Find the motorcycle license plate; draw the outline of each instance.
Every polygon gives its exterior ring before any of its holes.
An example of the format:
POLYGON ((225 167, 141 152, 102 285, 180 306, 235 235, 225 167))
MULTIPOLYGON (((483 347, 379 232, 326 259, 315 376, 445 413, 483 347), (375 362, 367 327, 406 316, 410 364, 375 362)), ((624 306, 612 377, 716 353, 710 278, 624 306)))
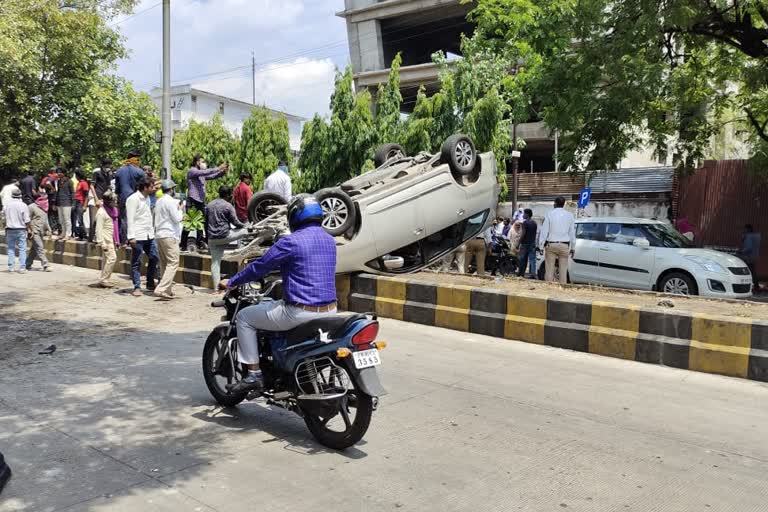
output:
POLYGON ((379 351, 376 349, 372 349, 363 351, 353 352, 353 356, 356 369, 361 369, 376 366, 382 364, 379 355, 379 351))

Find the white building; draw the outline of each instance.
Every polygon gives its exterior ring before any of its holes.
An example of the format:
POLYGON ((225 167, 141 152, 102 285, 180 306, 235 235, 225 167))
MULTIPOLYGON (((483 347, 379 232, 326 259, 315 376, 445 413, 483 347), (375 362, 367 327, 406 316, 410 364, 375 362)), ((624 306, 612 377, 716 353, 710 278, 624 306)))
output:
MULTIPOLYGON (((186 128, 190 121, 206 122, 211 120, 216 113, 220 113, 225 128, 235 135, 241 135, 243 122, 250 116, 253 104, 194 88, 191 84, 171 87, 171 104, 172 126, 174 130, 186 128)), ((281 115, 285 116, 288 123, 290 148, 296 155, 300 149, 302 128, 305 118, 279 111, 269 109, 276 118, 281 115)), ((162 88, 156 87, 150 93, 155 104, 160 108, 162 101, 162 88)))

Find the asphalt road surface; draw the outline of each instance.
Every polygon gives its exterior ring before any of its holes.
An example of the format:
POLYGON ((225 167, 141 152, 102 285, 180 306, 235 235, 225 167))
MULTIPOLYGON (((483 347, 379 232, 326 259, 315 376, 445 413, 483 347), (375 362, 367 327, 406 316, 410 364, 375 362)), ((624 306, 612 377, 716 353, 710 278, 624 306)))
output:
POLYGON ((182 299, 169 303, 86 287, 97 275, 93 271, 56 265, 53 273, 32 272, 26 275, 0 273, 0 446, 15 474, 0 499, 0 511, 219 511, 246 510, 295 511, 317 510, 350 511, 764 511, 768 508, 768 387, 764 384, 636 363, 387 320, 382 321, 381 337, 391 343, 383 355, 382 380, 391 393, 383 398, 363 443, 343 453, 329 451, 314 442, 298 416, 254 402, 226 411, 213 404, 201 376, 200 357, 203 342, 221 312, 208 308, 209 294, 186 291, 182 299), (58 347, 54 355, 37 355, 52 343, 58 347))

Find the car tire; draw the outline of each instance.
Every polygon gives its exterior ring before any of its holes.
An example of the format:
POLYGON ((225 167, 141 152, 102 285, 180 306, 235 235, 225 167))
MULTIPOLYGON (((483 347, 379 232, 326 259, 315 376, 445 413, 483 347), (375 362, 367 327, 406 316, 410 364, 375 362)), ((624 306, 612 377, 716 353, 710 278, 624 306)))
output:
POLYGON ((270 192, 260 192, 254 194, 249 201, 247 207, 249 220, 252 222, 258 222, 263 220, 270 215, 268 209, 274 206, 284 205, 288 204, 281 195, 270 192))
POLYGON ((325 188, 313 194, 323 209, 323 216, 322 227, 332 236, 341 236, 355 226, 357 218, 357 211, 353 200, 348 194, 339 188, 325 188))
POLYGON ((389 160, 396 157, 405 157, 406 153, 402 146, 398 144, 389 143, 381 146, 375 151, 374 162, 376 168, 380 167, 386 163, 389 160))
POLYGON ((457 175, 466 176, 472 174, 475 169, 477 161, 477 155, 474 143, 467 135, 454 135, 447 138, 442 147, 441 154, 441 161, 448 164, 452 172, 457 175))
POLYGON ((688 274, 683 272, 670 272, 663 277, 659 282, 658 290, 664 293, 679 295, 698 295, 698 287, 694 278, 688 274), (686 292, 682 290, 688 290, 686 292))

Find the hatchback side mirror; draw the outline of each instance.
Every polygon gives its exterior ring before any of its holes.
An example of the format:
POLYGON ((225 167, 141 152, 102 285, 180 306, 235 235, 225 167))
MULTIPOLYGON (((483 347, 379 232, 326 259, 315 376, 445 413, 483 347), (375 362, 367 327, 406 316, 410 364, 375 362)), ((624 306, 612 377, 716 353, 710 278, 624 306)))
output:
POLYGON ((644 249, 650 249, 651 246, 649 241, 645 238, 635 238, 633 241, 633 246, 644 249))

